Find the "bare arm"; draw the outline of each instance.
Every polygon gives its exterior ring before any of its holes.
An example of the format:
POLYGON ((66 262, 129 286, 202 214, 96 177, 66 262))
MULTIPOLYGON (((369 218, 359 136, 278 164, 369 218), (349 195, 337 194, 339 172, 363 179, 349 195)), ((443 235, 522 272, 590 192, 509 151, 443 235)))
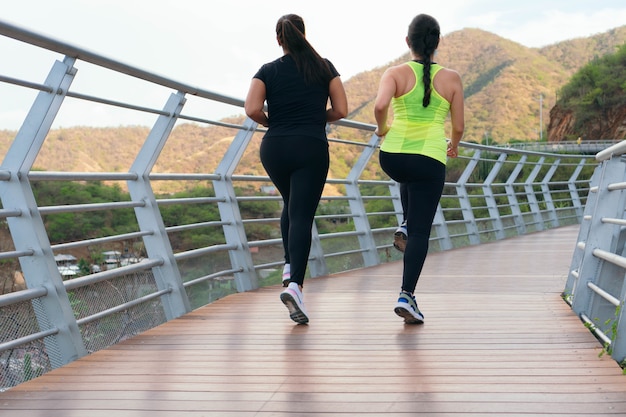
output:
POLYGON ((329 87, 330 107, 327 111, 327 122, 332 122, 338 120, 347 116, 348 108, 347 98, 343 84, 339 76, 337 76, 331 80, 329 87))
POLYGON ((385 136, 389 129, 388 120, 388 113, 392 97, 395 95, 397 86, 391 69, 387 69, 381 78, 379 85, 377 96, 375 100, 374 111, 375 118, 377 125, 377 129, 375 130, 375 134, 380 137, 385 136))
POLYGON ((450 71, 450 81, 451 89, 450 106, 451 124, 452 128, 450 141, 447 152, 448 156, 455 157, 458 155, 458 145, 462 138, 464 133, 464 96, 462 82, 459 74, 454 71, 450 71))
POLYGON ((269 127, 269 121, 264 109, 264 105, 266 97, 266 88, 264 82, 254 77, 251 82, 244 106, 246 115, 256 122, 265 127, 269 127))

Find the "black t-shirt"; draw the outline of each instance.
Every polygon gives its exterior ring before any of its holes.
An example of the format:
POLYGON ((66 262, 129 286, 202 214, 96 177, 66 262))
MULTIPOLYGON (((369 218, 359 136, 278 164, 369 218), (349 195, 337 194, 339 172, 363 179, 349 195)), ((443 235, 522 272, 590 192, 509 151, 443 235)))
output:
MULTIPOLYGON (((254 76, 264 82, 266 89, 266 98, 268 109, 269 128, 264 137, 287 136, 310 136, 326 141, 326 112, 329 94, 329 85, 313 84, 307 85, 303 77, 298 71, 294 60, 290 55, 286 55, 276 60, 263 65, 254 76)), ((331 70, 333 78, 340 75, 330 61, 326 60, 331 70)))

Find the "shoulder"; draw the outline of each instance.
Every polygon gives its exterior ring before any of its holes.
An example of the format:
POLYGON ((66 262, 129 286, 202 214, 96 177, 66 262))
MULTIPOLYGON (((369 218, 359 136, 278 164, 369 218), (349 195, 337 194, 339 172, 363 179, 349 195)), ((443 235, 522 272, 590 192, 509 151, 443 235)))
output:
POLYGON ((438 74, 440 74, 444 77, 451 79, 460 79, 461 78, 458 72, 452 69, 444 67, 439 65, 440 69, 439 68, 438 74))
POLYGON ((323 59, 327 64, 330 70, 333 77, 341 76, 340 75, 340 74, 336 68, 330 60, 326 58, 323 58, 323 59))
POLYGON ((413 70, 409 63, 403 63, 398 65, 392 66, 386 69, 383 74, 383 77, 390 77, 395 78, 403 75, 410 72, 413 72, 413 70))

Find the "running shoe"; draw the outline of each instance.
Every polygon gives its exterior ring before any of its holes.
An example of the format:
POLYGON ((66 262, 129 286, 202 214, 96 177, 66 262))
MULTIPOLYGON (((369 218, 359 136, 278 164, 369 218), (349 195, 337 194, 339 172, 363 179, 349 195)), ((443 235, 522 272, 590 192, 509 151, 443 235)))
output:
POLYGON ((405 323, 410 324, 424 324, 424 315, 420 311, 417 305, 414 295, 411 294, 405 291, 402 291, 399 296, 398 301, 394 310, 396 314, 404 319, 405 323))
POLYGON ((309 320, 304 305, 302 292, 300 290, 297 283, 291 282, 285 290, 281 292, 280 299, 289 311, 290 317, 292 320, 299 324, 307 324, 309 320))
POLYGON ((394 237, 393 246, 401 252, 405 251, 408 235, 406 224, 404 221, 401 226, 397 228, 394 233, 394 237))
POLYGON ((289 283, 291 278, 290 271, 290 264, 285 264, 283 269, 282 278, 282 283, 283 287, 287 287, 289 283))

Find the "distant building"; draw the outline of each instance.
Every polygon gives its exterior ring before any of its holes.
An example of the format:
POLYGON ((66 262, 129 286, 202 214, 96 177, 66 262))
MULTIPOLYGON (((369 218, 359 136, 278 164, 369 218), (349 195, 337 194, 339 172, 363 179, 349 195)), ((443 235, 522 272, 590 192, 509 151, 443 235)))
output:
POLYGON ((63 278, 67 278, 72 277, 78 274, 79 270, 77 263, 77 259, 74 255, 60 254, 54 257, 59 271, 63 278))

